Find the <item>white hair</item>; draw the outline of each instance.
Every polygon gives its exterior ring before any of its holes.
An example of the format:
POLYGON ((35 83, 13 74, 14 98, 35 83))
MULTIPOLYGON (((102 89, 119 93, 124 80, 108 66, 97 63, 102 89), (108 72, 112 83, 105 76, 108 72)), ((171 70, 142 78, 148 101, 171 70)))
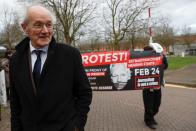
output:
POLYGON ((20 22, 21 23, 26 23, 27 22, 29 18, 28 19, 29 15, 28 17, 28 12, 29 8, 36 6, 38 6, 42 7, 46 9, 47 12, 48 10, 48 13, 52 20, 52 23, 55 24, 56 22, 56 18, 54 14, 48 9, 41 5, 35 4, 28 6, 24 9, 23 13, 24 12, 22 15, 20 22))

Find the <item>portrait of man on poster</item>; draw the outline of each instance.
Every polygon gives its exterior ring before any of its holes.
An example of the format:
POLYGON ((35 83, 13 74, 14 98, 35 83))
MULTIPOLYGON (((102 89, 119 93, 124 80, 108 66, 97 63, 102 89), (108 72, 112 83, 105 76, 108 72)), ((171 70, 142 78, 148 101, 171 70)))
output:
POLYGON ((113 84, 115 89, 117 90, 130 89, 131 87, 130 81, 131 79, 131 72, 129 68, 127 68, 127 63, 116 63, 114 64, 110 64, 110 74, 111 80, 113 84))

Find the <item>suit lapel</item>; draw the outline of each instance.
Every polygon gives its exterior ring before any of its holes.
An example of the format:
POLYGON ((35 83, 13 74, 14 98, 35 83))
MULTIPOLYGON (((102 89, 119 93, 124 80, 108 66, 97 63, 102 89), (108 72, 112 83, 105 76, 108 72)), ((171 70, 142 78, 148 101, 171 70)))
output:
POLYGON ((55 59, 55 42, 54 37, 49 45, 47 56, 47 58, 45 62, 41 73, 40 81, 41 83, 44 78, 47 72, 51 67, 51 63, 53 63, 53 59, 55 59))
POLYGON ((19 66, 18 64, 19 68, 17 68, 21 70, 19 71, 20 75, 20 76, 18 77, 23 78, 19 80, 24 80, 20 82, 24 84, 21 85, 23 85, 22 87, 25 91, 27 95, 30 99, 34 98, 36 94, 36 91, 33 89, 35 89, 34 84, 32 77, 31 67, 29 61, 30 63, 29 55, 29 51, 26 51, 24 55, 22 57, 21 55, 21 60, 19 66))
POLYGON ((48 51, 47 58, 45 62, 41 73, 40 82, 41 82, 44 77, 45 77, 45 75, 49 69, 52 62, 51 62, 53 58, 54 60, 54 51, 48 51))

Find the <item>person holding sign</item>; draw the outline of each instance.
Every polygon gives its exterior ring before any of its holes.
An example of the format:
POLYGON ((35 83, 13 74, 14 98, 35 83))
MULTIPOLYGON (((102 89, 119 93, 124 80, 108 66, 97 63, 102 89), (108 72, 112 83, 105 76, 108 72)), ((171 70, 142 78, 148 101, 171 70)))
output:
MULTIPOLYGON (((161 102, 161 87, 157 88, 147 88, 143 89, 143 94, 144 110, 145 108, 144 115, 144 120, 147 126, 152 129, 156 129, 156 125, 159 124, 155 121, 154 116, 158 113, 161 102)), ((167 69, 168 68, 168 64, 167 59, 163 53, 163 48, 157 43, 150 43, 150 45, 144 47, 144 51, 154 51, 154 53, 160 53, 162 56, 162 63, 161 68, 163 68, 163 70, 167 69)), ((161 86, 164 86, 163 76, 164 72, 165 71, 163 71, 160 75, 160 82, 161 86)))
POLYGON ((111 64, 110 66, 110 70, 111 80, 114 85, 114 88, 117 90, 121 90, 129 88, 130 89, 131 87, 130 82, 131 76, 131 72, 129 68, 127 68, 127 63, 114 63, 116 64, 111 64))

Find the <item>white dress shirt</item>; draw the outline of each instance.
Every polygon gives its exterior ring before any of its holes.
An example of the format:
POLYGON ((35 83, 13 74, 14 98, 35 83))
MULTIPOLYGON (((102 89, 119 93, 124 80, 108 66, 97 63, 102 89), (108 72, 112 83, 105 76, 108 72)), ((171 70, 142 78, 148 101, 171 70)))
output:
POLYGON ((41 72, 42 70, 42 69, 47 57, 48 47, 49 46, 46 46, 42 48, 37 49, 33 47, 31 42, 30 40, 30 45, 31 59, 31 64, 32 70, 33 72, 35 62, 37 58, 37 56, 35 52, 33 51, 36 50, 42 50, 41 57, 40 55, 41 59, 41 72))

